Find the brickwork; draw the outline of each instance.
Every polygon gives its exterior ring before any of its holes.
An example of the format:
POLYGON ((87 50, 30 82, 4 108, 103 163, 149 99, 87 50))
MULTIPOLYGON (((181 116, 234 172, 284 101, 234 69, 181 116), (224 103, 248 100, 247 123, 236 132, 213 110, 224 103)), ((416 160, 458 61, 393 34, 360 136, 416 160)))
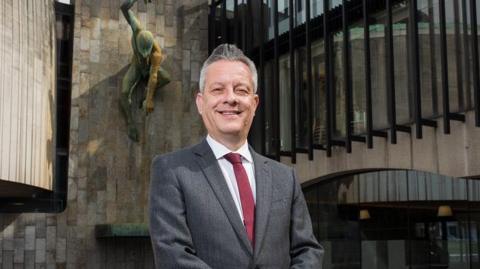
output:
MULTIPOLYGON (((177 1, 169 0, 155 0, 146 5, 140 0, 132 9, 145 27, 152 32, 167 56, 163 65, 172 75, 172 83, 157 91, 155 98, 155 110, 145 118, 140 109, 135 109, 135 117, 140 134, 140 143, 132 142, 127 135, 126 123, 119 108, 121 80, 127 69, 132 52, 130 45, 131 31, 119 9, 120 0, 75 0, 75 19, 71 122, 68 197, 67 209, 62 214, 26 214, 10 215, 0 214, 0 268, 152 268, 153 262, 149 239, 95 239, 94 228, 96 224, 147 223, 147 203, 149 180, 149 165, 154 155, 183 147, 198 142, 205 133, 194 104, 194 98, 197 87, 200 65, 207 55, 207 29, 208 9, 206 0, 177 1)), ((143 89, 141 85, 132 98, 139 105, 143 89)))

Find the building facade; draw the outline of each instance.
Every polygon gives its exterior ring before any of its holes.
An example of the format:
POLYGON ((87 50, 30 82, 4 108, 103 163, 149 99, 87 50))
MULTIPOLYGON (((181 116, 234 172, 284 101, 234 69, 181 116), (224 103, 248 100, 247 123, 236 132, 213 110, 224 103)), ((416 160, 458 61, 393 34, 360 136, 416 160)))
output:
POLYGON ((295 167, 303 184, 316 235, 326 249, 325 268, 477 268, 479 264, 478 210, 479 144, 479 103, 478 4, 474 1, 438 1, 434 0, 338 1, 294 0, 276 1, 232 1, 217 1, 210 9, 210 43, 234 42, 243 48, 256 62, 259 69, 261 110, 257 112, 255 126, 250 138, 256 149, 274 159, 295 167))

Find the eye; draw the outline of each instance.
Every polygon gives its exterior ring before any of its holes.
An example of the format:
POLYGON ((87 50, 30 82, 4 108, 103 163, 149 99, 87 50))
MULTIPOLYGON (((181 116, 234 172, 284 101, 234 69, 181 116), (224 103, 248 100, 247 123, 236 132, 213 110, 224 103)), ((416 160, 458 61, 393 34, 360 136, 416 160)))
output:
POLYGON ((237 94, 243 96, 249 95, 250 91, 249 92, 248 88, 244 87, 239 87, 235 88, 236 95, 237 94))
POLYGON ((219 94, 223 92, 223 89, 219 87, 215 87, 217 88, 213 88, 209 91, 213 94, 219 94))

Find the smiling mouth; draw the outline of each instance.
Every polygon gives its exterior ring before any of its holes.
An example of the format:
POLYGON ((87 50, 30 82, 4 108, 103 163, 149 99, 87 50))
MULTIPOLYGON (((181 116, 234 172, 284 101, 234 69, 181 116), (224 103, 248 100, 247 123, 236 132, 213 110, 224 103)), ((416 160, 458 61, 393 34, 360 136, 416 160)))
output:
POLYGON ((238 111, 219 111, 220 114, 225 115, 238 115, 242 112, 238 111))

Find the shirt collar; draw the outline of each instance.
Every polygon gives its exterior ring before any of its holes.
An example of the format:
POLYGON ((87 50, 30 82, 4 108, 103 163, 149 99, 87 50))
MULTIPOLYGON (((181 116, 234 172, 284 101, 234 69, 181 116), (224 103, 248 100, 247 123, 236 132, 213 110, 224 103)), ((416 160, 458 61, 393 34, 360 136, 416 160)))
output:
MULTIPOLYGON (((214 139, 209 135, 207 135, 206 139, 216 158, 218 160, 224 157, 224 156, 232 151, 222 144, 214 139)), ((248 143, 246 140, 245 143, 236 151, 234 151, 234 153, 238 153, 246 160, 251 163, 253 162, 253 159, 251 154, 249 150, 248 143)))

